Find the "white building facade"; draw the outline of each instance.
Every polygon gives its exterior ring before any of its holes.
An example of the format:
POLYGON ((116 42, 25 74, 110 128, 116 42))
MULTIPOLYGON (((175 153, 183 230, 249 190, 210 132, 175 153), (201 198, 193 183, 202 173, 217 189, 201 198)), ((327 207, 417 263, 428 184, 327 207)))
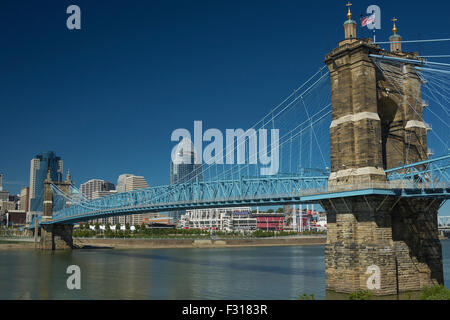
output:
POLYGON ((242 207, 240 208, 217 208, 207 209, 187 210, 180 220, 181 227, 185 228, 200 229, 212 229, 224 231, 249 231, 256 230, 257 223, 257 219, 251 216, 251 208, 247 207, 242 207))

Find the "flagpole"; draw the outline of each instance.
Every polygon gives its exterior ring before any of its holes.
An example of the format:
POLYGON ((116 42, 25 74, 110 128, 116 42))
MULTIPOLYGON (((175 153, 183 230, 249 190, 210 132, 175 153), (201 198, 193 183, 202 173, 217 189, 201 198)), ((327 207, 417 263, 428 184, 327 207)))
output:
POLYGON ((362 33, 362 38, 365 38, 365 32, 364 27, 362 21, 363 23, 363 17, 364 17, 362 13, 360 16, 360 21, 362 33))

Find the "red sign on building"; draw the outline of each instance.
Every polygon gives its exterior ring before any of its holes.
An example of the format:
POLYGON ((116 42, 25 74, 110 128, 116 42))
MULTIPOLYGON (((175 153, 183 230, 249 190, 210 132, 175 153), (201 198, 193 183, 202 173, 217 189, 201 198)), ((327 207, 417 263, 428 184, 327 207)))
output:
POLYGON ((266 231, 282 231, 283 229, 284 219, 284 215, 273 214, 258 214, 257 216, 256 214, 257 224, 257 229, 263 230, 266 231))

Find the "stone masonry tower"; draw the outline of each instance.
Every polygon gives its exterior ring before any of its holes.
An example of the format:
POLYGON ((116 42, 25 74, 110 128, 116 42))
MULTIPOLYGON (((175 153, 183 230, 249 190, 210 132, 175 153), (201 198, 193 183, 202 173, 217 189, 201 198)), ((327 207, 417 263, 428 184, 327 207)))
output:
POLYGON ((437 214, 441 201, 426 199, 408 199, 375 192, 361 195, 357 193, 349 194, 343 191, 355 190, 390 189, 384 170, 427 159, 428 155, 426 136, 428 128, 422 117, 423 107, 421 101, 421 82, 413 67, 407 64, 392 64, 388 69, 399 79, 395 83, 379 69, 370 55, 383 55, 395 58, 418 59, 416 54, 402 52, 401 39, 394 24, 394 34, 391 38, 391 52, 384 51, 368 39, 358 39, 356 33, 356 22, 353 21, 349 3, 348 20, 344 23, 345 39, 324 59, 330 71, 332 98, 332 122, 330 128, 331 164, 332 168, 329 183, 330 192, 342 193, 342 197, 322 201, 321 205, 328 211, 328 236, 326 250, 326 286, 328 290, 347 293, 370 289, 375 295, 388 295, 402 292, 419 290, 423 287, 443 282, 442 251, 438 237, 437 214))
MULTIPOLYGON (((73 228, 73 224, 41 224, 41 236, 39 246, 40 249, 44 250, 67 249, 73 248, 72 234, 73 228)), ((69 194, 69 188, 72 184, 69 172, 65 182, 52 182, 49 169, 45 182, 44 180, 44 197, 42 223, 52 221, 53 215, 53 193, 51 188, 51 184, 55 185, 66 194, 69 194)))

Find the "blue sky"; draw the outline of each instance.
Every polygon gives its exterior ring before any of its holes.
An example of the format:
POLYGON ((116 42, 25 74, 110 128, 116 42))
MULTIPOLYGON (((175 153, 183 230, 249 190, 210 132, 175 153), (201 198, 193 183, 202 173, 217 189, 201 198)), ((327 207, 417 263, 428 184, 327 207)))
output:
MULTIPOLYGON (((247 128, 269 111, 322 66, 324 55, 342 39, 344 34, 342 24, 346 19, 346 1, 250 1, 240 0, 148 1, 78 0, 40 1, 2 0, 0 4, 0 97, 1 119, 0 134, 3 142, 0 154, 0 172, 5 174, 5 188, 16 194, 28 183, 30 160, 41 151, 53 150, 63 158, 65 169, 69 168, 77 185, 94 177, 116 182, 119 174, 132 173, 145 176, 151 185, 168 184, 172 131, 178 128, 193 130, 193 120, 202 120, 205 128, 247 128), (66 28, 66 8, 72 4, 79 5, 82 13, 82 30, 70 31, 66 28)), ((382 30, 377 33, 378 40, 387 40, 392 28, 391 18, 397 15, 399 32, 406 40, 448 38, 448 15, 450 3, 432 0, 425 4, 411 1, 354 1, 353 14, 357 20, 369 5, 378 4, 382 11, 382 30)), ((406 45, 408 51, 419 51, 423 54, 450 54, 450 46, 446 44, 406 45)))

